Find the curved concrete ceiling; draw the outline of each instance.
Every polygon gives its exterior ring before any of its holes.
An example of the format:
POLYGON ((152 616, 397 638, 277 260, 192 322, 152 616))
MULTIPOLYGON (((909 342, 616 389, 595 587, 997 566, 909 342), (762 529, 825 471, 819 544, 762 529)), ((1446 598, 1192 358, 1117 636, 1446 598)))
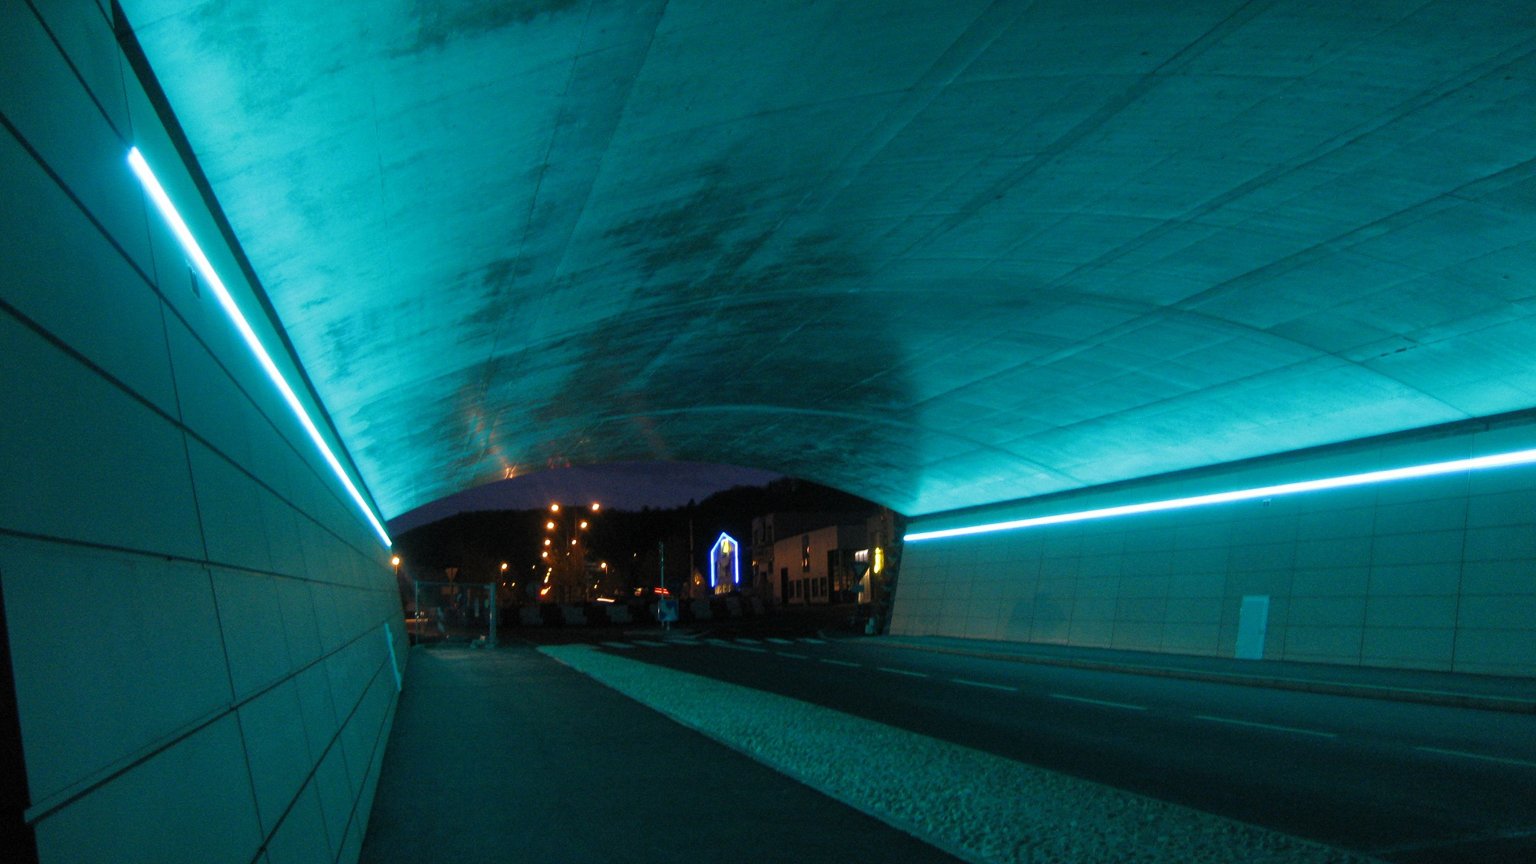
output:
POLYGON ((1531 3, 1180 0, 867 2, 664 0, 123 0, 123 5, 208 177, 330 412, 387 516, 478 483, 555 464, 664 459, 733 463, 805 476, 918 515, 1536 406, 1536 16, 1531 3))

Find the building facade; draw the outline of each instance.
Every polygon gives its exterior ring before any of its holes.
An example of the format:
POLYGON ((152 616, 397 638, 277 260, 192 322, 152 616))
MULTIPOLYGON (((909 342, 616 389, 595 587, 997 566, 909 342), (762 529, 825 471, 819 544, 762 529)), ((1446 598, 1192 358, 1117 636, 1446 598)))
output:
POLYGON ((866 530, 863 522, 832 525, 805 531, 779 540, 773 544, 773 565, 778 569, 768 581, 774 602, 793 605, 804 605, 855 602, 860 576, 855 565, 856 554, 867 549, 865 540, 866 530))

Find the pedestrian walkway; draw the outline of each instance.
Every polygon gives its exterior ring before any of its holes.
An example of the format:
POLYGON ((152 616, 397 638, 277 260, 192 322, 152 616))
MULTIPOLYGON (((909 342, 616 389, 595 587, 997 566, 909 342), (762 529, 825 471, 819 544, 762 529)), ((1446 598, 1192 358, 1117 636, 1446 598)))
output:
POLYGON ((1340 695, 1536 714, 1536 679, 1430 671, 1183 655, 1045 644, 993 641, 933 636, 885 636, 872 643, 884 646, 1105 671, 1180 678, 1340 695))
POLYGON ((364 864, 420 864, 427 861, 691 862, 795 862, 799 864, 844 864, 851 860, 954 864, 956 859, 662 716, 525 646, 480 651, 459 644, 413 647, 360 861, 364 864))

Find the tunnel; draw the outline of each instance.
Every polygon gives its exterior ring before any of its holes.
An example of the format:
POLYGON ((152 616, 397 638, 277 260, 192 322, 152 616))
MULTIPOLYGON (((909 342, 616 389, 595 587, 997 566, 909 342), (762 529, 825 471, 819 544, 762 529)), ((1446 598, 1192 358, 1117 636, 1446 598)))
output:
POLYGON ((387 521, 448 494, 556 466, 675 460, 748 466, 848 490, 907 518, 889 636, 1520 680, 1536 676, 1536 23, 1529 3, 1201 0, 712 3, 695 0, 402 0, 317 4, 283 0, 12 0, 0 5, 0 388, 0 588, 6 833, 40 862, 358 860, 410 662, 387 521))

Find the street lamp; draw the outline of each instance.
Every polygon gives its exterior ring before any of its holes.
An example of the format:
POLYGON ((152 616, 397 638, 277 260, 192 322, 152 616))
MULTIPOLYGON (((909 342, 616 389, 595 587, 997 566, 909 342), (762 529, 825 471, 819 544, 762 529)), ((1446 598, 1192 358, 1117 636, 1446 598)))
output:
MULTIPOLYGON (((584 533, 591 529, 591 522, 573 512, 568 520, 561 515, 565 511, 560 503, 556 502, 548 506, 549 517, 545 523, 545 533, 541 559, 551 565, 552 572, 557 569, 561 572, 557 581, 560 586, 555 598, 564 602, 569 602, 587 594, 585 583, 585 546, 582 538, 584 533), (564 555, 550 555, 557 546, 565 550, 564 555)), ((590 502, 585 509, 593 515, 601 510, 600 502, 590 502)))

